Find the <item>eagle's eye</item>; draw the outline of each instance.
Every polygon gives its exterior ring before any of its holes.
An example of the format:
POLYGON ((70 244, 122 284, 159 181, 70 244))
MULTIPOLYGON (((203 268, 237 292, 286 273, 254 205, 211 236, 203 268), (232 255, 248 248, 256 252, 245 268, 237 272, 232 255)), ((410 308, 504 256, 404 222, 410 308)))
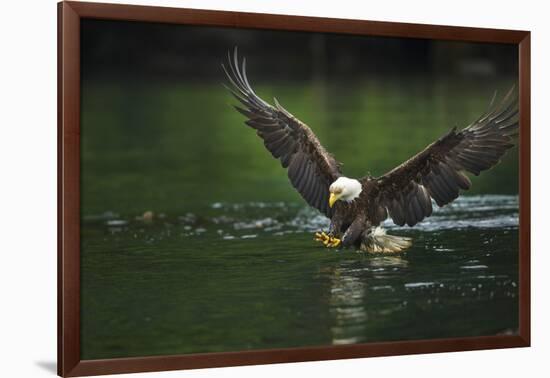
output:
POLYGON ((341 187, 334 187, 336 188, 331 188, 331 192, 335 194, 341 194, 343 190, 341 187))

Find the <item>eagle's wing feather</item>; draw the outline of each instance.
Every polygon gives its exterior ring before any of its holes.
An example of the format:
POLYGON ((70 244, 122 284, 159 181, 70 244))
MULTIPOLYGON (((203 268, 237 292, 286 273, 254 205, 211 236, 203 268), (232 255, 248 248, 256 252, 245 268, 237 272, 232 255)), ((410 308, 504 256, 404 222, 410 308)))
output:
POLYGON ((248 118, 246 124, 256 130, 258 135, 263 139, 265 147, 270 151, 274 158, 279 159, 283 167, 288 169, 288 176, 292 184, 308 204, 317 209, 329 217, 333 214, 328 204, 329 192, 329 185, 341 175, 339 165, 333 157, 326 151, 310 128, 291 114, 278 103, 275 98, 273 107, 258 96, 250 86, 246 73, 246 60, 243 60, 240 68, 236 48, 232 57, 228 55, 228 63, 229 69, 222 65, 232 87, 227 87, 233 95, 243 106, 234 106, 237 110, 248 118))
POLYGON ((373 194, 377 205, 375 222, 381 222, 389 215, 395 224, 402 226, 406 224, 412 226, 432 214, 432 198, 439 207, 451 202, 459 196, 459 191, 470 189, 471 183, 465 172, 477 175, 497 164, 506 151, 514 145, 513 137, 517 135, 519 123, 518 104, 513 87, 498 105, 494 105, 494 96, 487 112, 467 127, 461 130, 453 129, 413 157, 384 175, 377 178, 366 177, 361 180, 374 184, 373 194))

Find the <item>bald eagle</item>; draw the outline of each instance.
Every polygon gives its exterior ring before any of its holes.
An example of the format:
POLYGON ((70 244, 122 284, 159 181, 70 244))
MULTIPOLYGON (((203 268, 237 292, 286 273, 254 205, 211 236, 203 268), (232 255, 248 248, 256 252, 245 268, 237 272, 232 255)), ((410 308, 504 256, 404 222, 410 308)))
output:
POLYGON ((495 104, 496 92, 491 101, 487 111, 471 124, 460 130, 455 127, 416 155, 380 177, 366 176, 358 179, 345 177, 342 173, 340 164, 328 153, 310 128, 291 114, 274 99, 274 105, 269 104, 258 96, 251 87, 246 74, 246 59, 240 64, 236 48, 233 57, 228 53, 228 66, 222 65, 230 85, 225 86, 242 105, 234 107, 247 118, 245 124, 256 130, 268 151, 287 169, 290 182, 308 204, 321 212, 331 220, 328 232, 320 231, 315 234, 315 239, 328 247, 352 247, 371 252, 401 252, 412 245, 410 238, 389 235, 378 226, 389 216, 397 226, 413 226, 432 214, 432 199, 440 208, 458 198, 460 190, 468 190, 472 184, 466 173, 478 175, 496 165, 507 150, 513 147, 519 121, 517 96, 513 87, 499 103, 495 104))

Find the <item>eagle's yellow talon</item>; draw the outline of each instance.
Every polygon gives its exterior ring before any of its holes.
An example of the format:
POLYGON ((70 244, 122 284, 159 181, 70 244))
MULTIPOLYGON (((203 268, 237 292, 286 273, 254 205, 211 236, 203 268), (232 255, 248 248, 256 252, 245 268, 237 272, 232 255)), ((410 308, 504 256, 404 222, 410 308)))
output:
POLYGON ((314 240, 320 242, 321 242, 326 245, 326 243, 330 240, 330 236, 324 232, 317 232, 316 234, 315 232, 315 236, 314 240))
POLYGON ((334 247, 333 248, 337 247, 341 244, 341 240, 337 238, 331 238, 331 240, 330 247, 334 247))
POLYGON ((321 243, 326 247, 329 248, 333 248, 337 247, 341 244, 341 240, 328 234, 323 231, 319 232, 316 232, 315 235, 314 240, 321 243))

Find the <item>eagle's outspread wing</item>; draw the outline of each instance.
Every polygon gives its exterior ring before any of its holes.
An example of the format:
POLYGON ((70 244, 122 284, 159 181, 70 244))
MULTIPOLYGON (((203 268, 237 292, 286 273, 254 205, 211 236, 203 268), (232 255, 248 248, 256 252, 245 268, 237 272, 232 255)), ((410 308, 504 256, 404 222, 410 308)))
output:
POLYGON ((275 106, 269 104, 259 97, 251 87, 246 75, 246 62, 244 58, 240 67, 236 47, 232 58, 228 53, 228 68, 222 66, 231 84, 231 88, 227 87, 234 96, 244 107, 234 106, 237 110, 249 119, 244 123, 257 130, 257 135, 262 138, 266 147, 276 159, 279 159, 283 167, 288 169, 288 176, 292 184, 306 201, 310 205, 330 217, 333 212, 328 205, 329 191, 330 184, 340 176, 339 166, 335 159, 326 151, 310 128, 287 111, 274 99, 275 106))
POLYGON ((470 189, 471 183, 465 173, 477 175, 497 164, 506 151, 514 145, 513 138, 518 133, 519 119, 517 98, 513 87, 498 105, 494 105, 495 96, 491 102, 488 111, 464 129, 457 131, 456 127, 413 157, 384 175, 377 178, 362 178, 363 183, 368 180, 373 187, 373 194, 376 205, 377 222, 381 222, 389 215, 395 224, 402 226, 406 224, 412 226, 431 215, 432 211, 431 197, 439 207, 451 202, 459 196, 459 191, 470 189))

